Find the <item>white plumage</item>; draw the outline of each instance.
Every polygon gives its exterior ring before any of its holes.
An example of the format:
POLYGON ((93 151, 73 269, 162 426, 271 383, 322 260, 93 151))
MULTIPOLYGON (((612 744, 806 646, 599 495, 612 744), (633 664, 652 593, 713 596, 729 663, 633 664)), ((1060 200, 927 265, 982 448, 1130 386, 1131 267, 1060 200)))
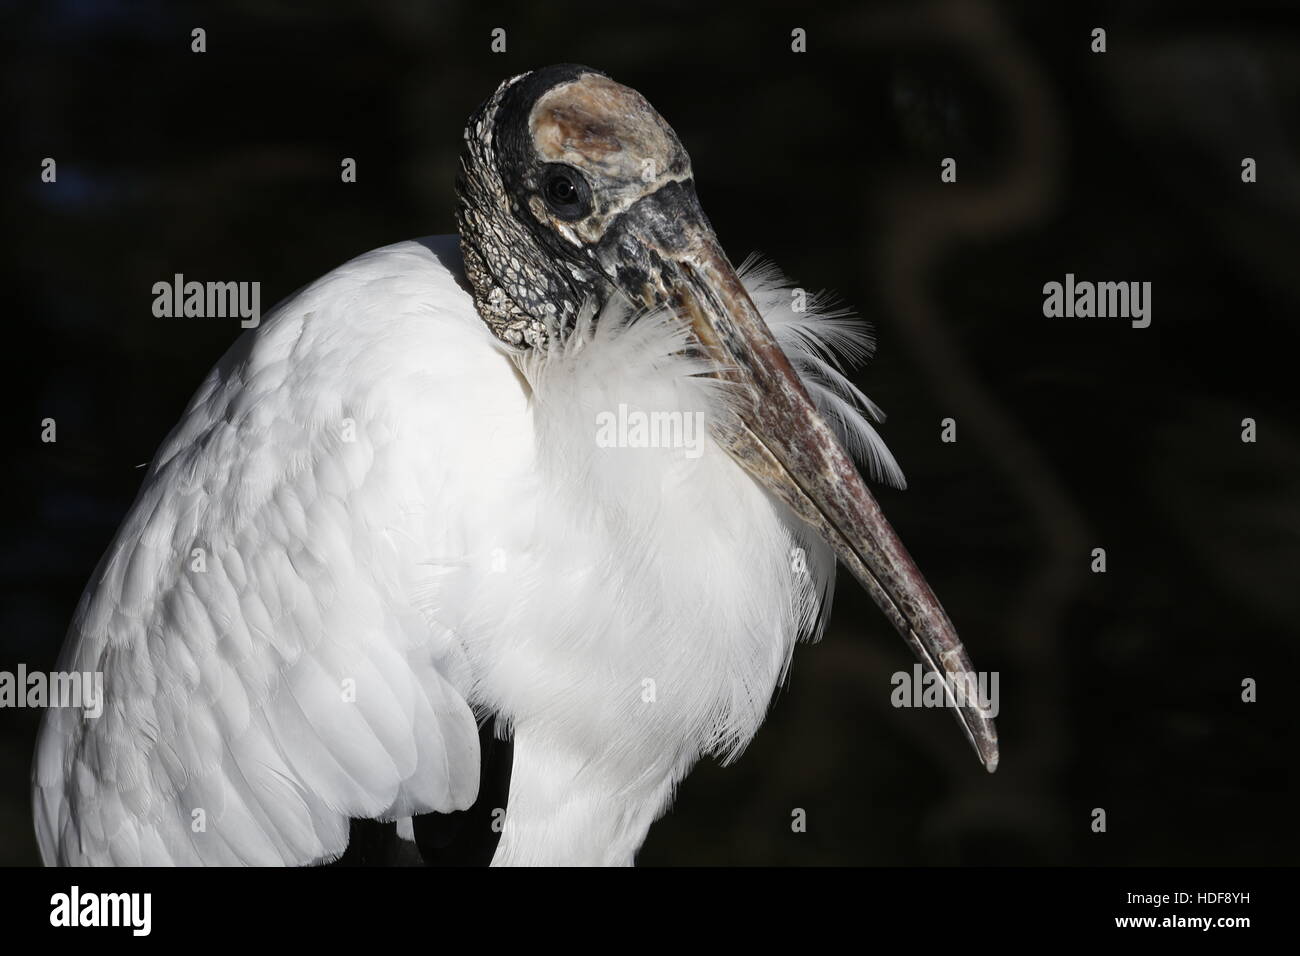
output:
MULTIPOLYGON (((726 417, 733 397, 700 358, 682 353, 684 327, 667 312, 636 318, 612 306, 547 353, 510 349, 489 332, 465 289, 455 237, 395 244, 354 259, 297 294, 239 340, 207 378, 152 462, 138 497, 77 608, 60 668, 104 673, 105 709, 99 720, 52 709, 42 727, 34 772, 37 835, 47 864, 303 864, 333 859, 346 848, 349 817, 395 818, 468 807, 478 790, 477 714, 492 715, 515 742, 513 778, 496 863, 628 863, 681 778, 702 753, 733 757, 755 733, 799 637, 813 637, 831 594, 834 554, 707 436, 698 458, 679 448, 601 448, 595 440, 597 414, 616 408, 704 411, 709 421, 726 417)), ((834 369, 833 352, 866 353, 867 337, 844 317, 794 313, 773 272, 754 270, 745 285, 821 409, 887 480, 902 482, 897 467, 861 412, 871 405, 834 369)))

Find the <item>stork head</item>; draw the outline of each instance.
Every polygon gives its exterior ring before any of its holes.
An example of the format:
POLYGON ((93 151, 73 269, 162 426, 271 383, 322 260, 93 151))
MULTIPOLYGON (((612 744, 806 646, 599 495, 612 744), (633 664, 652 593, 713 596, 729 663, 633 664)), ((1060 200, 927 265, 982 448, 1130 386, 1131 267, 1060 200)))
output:
MULTIPOLYGON (((871 595, 920 659, 954 686, 974 672, 954 628, 764 322, 722 250, 696 196, 689 158, 673 130, 640 94, 587 67, 560 64, 508 79, 469 119, 458 181, 458 222, 465 267, 480 315, 500 340, 522 348, 545 349, 551 337, 566 335, 584 306, 601 306, 616 294, 643 308, 668 307, 689 326, 695 341, 744 398, 738 420, 713 424, 714 436, 755 479, 818 532, 871 595)), ((958 720, 988 770, 997 767, 997 740, 991 719, 970 696, 954 695, 958 720)))
MULTIPOLYGON (((560 64, 509 79, 469 120, 457 189, 460 201, 458 219, 464 258, 479 310, 495 334, 509 344, 545 348, 549 334, 564 335, 584 303, 601 306, 618 290, 632 290, 633 302, 660 303, 665 299, 650 258, 655 248, 643 245, 645 226, 668 226, 679 220, 704 221, 694 194, 689 158, 671 128, 640 94, 587 67, 560 64)), ((666 230, 657 245, 667 245, 674 236, 666 230)))

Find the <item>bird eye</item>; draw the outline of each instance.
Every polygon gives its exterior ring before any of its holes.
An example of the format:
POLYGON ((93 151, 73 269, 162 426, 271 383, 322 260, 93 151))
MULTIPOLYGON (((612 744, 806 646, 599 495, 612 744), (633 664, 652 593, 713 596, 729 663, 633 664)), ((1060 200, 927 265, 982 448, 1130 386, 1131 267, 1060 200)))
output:
POLYGON ((569 179, 561 175, 553 177, 548 183, 548 197, 557 204, 562 205, 569 204, 576 198, 577 190, 569 179))
POLYGON ((557 164, 548 167, 542 177, 542 192, 547 205, 556 216, 563 220, 572 221, 581 218, 590 212, 590 190, 584 178, 575 170, 569 167, 557 164))

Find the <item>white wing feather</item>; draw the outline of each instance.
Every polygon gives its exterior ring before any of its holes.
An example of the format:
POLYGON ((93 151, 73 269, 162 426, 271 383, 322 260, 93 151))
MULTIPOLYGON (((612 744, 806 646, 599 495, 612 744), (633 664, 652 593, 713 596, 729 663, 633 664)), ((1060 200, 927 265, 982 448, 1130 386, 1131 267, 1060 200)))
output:
POLYGON ((234 346, 204 383, 154 460, 133 508, 88 586, 73 623, 60 668, 103 673, 106 710, 97 720, 73 710, 51 710, 41 736, 34 771, 38 837, 47 863, 312 863, 338 856, 346 846, 348 817, 392 818, 467 807, 477 791, 478 747, 465 654, 452 633, 429 626, 413 598, 432 573, 427 552, 456 530, 460 507, 447 506, 446 490, 473 496, 474 487, 454 474, 472 454, 488 468, 494 452, 466 433, 465 420, 526 401, 509 365, 491 345, 464 292, 427 247, 406 243, 357 258, 300 293, 234 346))

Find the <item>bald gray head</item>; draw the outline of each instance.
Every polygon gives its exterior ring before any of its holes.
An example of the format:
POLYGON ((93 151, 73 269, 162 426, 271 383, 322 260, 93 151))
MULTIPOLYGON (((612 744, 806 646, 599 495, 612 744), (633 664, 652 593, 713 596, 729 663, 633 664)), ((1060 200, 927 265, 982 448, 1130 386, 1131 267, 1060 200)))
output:
POLYGON ((512 345, 545 347, 549 328, 563 335, 585 302, 600 307, 619 289, 644 306, 665 302, 664 291, 655 280, 656 256, 671 244, 670 225, 683 219, 706 224, 695 196, 689 158, 673 130, 639 93, 590 68, 561 64, 518 76, 505 82, 468 120, 458 183, 458 223, 465 263, 479 313, 498 337, 512 345))

